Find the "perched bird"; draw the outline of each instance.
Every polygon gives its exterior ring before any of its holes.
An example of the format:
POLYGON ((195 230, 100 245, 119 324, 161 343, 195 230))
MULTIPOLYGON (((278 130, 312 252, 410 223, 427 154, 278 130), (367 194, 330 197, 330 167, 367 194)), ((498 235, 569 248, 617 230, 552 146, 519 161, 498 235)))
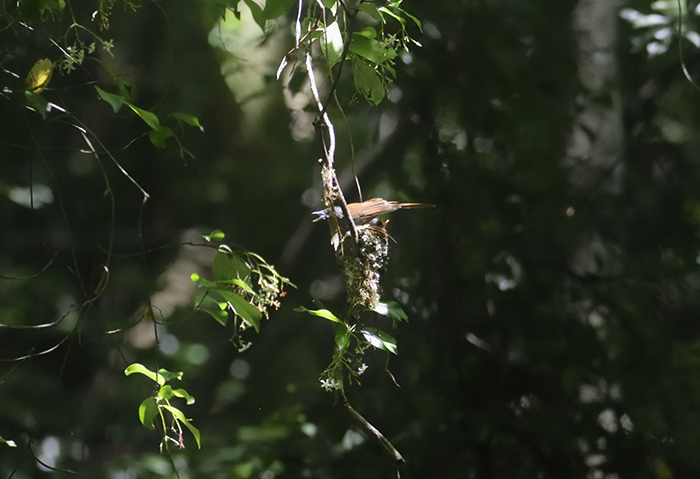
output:
MULTIPOLYGON (((374 198, 361 203, 349 203, 347 207, 355 225, 363 225, 384 214, 392 212, 401 209, 407 209, 427 207, 433 207, 436 205, 419 203, 402 203, 395 201, 388 201, 381 198, 374 198)), ((329 211, 325 209, 313 212, 313 213, 319 216, 313 220, 314 222, 328 219, 329 215, 329 211)), ((343 212, 341 206, 335 206, 334 209, 336 217, 343 218, 343 212)))

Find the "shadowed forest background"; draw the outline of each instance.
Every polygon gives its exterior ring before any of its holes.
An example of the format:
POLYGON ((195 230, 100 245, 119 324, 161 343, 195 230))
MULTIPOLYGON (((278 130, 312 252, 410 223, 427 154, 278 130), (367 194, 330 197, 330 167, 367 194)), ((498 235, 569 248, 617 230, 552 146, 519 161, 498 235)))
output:
MULTIPOLYGON (((1 0, 0 17, 0 478, 384 478, 397 477, 396 467, 376 444, 354 428, 318 380, 334 354, 334 324, 294 308, 343 310, 346 288, 324 223, 312 223, 311 211, 322 209, 319 147, 314 131, 315 108, 300 60, 292 77, 275 78, 279 63, 294 46, 295 6, 260 30, 244 2, 218 0, 112 1, 22 0, 1 0), (230 340, 236 331, 194 308, 197 289, 190 276, 211 277, 213 250, 201 236, 217 229, 226 233, 225 242, 258 253, 293 283, 259 328, 241 333, 253 345, 241 353, 230 340), (197 399, 192 406, 173 400, 201 432, 201 449, 186 429, 183 450, 172 444, 160 454, 161 435, 139 423, 139 403, 153 393, 153 381, 123 373, 131 363, 185 373, 176 384, 197 399), (45 90, 25 96, 25 78, 39 59, 62 60, 71 19, 100 33, 104 41, 69 73, 56 67, 45 90), (125 107, 116 113, 95 88, 114 94, 128 87, 133 105, 158 115, 178 135, 157 148, 144 118, 125 107), (197 117, 203 129, 174 120, 174 111, 197 117), (108 28, 91 15, 98 8, 112 8, 108 28), (38 114, 36 96, 63 108, 38 114), (241 20, 223 9, 239 7, 241 20)), ((371 105, 355 91, 351 68, 346 66, 337 87, 338 103, 328 107, 338 135, 337 171, 349 201, 358 201, 351 158, 365 198, 432 203, 436 208, 392 213, 389 224, 391 258, 381 281, 385 300, 399 303, 409 318, 395 327, 384 317, 369 319, 397 339, 398 356, 378 349, 366 352, 367 371, 345 391, 351 404, 392 442, 405 458, 402 478, 686 478, 700 475, 700 91, 686 76, 700 80, 700 41, 697 2, 658 1, 561 0, 406 0, 402 7, 423 23, 406 27, 419 44, 395 58, 396 78, 382 103, 371 105)))

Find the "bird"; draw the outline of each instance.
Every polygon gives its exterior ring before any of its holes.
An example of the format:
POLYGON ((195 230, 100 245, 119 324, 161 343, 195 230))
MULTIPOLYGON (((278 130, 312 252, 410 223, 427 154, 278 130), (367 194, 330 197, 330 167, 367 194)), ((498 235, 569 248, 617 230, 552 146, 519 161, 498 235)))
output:
MULTIPOLYGON (((421 203, 402 203, 395 201, 390 201, 380 198, 374 198, 360 203, 350 203, 347 205, 348 211, 356 225, 365 225, 381 215, 395 211, 399 209, 408 209, 429 207, 433 207, 436 205, 421 203)), ((328 219, 329 215, 328 208, 311 213, 319 216, 313 220, 315 222, 328 219)), ((344 218, 343 209, 339 206, 334 206, 335 217, 344 218)))

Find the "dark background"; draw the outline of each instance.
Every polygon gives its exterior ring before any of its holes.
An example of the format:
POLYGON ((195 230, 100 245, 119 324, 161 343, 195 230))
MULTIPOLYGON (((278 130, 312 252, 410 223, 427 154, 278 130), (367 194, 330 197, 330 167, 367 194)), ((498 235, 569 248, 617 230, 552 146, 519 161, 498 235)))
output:
MULTIPOLYGON (((385 374, 386 352, 368 351, 362 383, 347 389, 350 402, 391 440, 408 461, 401 478, 693 478, 700 472, 700 318, 698 93, 682 74, 675 36, 667 53, 653 57, 633 45, 653 41, 614 15, 616 77, 595 95, 581 82, 574 1, 464 1, 407 2, 403 7, 423 21, 423 34, 412 26, 411 35, 422 43, 399 61, 391 97, 374 109, 354 94, 350 75, 337 86, 348 125, 336 108, 332 113, 339 139, 338 173, 349 179, 351 130, 363 196, 433 203, 436 209, 394 213, 390 221, 391 259, 382 281, 385 299, 400 301, 410 320, 393 330, 400 352, 387 363, 400 388, 385 374), (620 103, 617 187, 609 188, 607 177, 583 186, 566 161, 568 144, 583 100, 610 107, 613 95, 620 103), (576 266, 580 254, 591 256, 592 267, 576 266)), ((0 101, 0 407, 0 435, 19 447, 0 446, 0 477, 81 477, 108 478, 175 477, 167 455, 158 454, 159 434, 141 427, 136 409, 152 388, 147 379, 122 374, 132 361, 185 373, 180 385, 198 400, 193 406, 179 405, 202 432, 202 450, 186 432, 184 450, 170 449, 181 478, 396 478, 394 467, 377 446, 352 429, 318 381, 333 352, 333 330, 328 321, 292 311, 296 307, 343 309, 344 293, 325 224, 311 223, 310 211, 320 208, 319 154, 313 136, 294 139, 295 116, 284 104, 283 85, 273 78, 280 58, 293 46, 289 16, 264 36, 228 40, 215 3, 200 1, 145 2, 134 12, 117 3, 105 38, 114 38, 114 60, 99 48, 95 56, 110 64, 133 85, 134 103, 163 117, 177 110, 199 117, 205 133, 189 127, 177 133, 194 158, 181 158, 174 140, 163 151, 148 142, 146 125, 126 108, 115 115, 91 85, 115 92, 115 84, 95 60, 87 60, 68 76, 57 71, 43 97, 66 108, 73 116, 53 112, 45 119, 23 106, 22 80, 37 59, 61 57, 49 40, 65 33, 67 18, 38 24, 33 32, 5 18, 0 32, 3 91, 0 101), (203 243, 200 236, 217 228, 227 233, 226 241, 259 253, 295 284, 257 334, 245 334, 254 346, 240 354, 228 340, 234 331, 193 310, 195 288, 189 274, 210 275, 211 250, 179 243, 203 243), (35 195, 48 186, 54 200, 27 208, 15 195, 31 186, 35 195), (87 154, 75 118, 100 140, 99 157, 87 154), (162 312, 156 346, 152 321, 142 317, 149 300, 162 312), (148 199, 116 168, 118 162, 149 195, 148 199), (59 321, 54 327, 18 329, 59 321), (56 469, 40 468, 35 456, 56 469)), ((692 77, 699 77, 697 48, 684 40, 684 57, 692 77)), ((74 5, 76 18, 88 25, 93 7, 74 5)), ((648 2, 630 1, 624 5, 651 14, 648 2)), ((691 4, 684 28, 691 32, 695 22, 691 4)), ((357 199, 352 181, 345 181, 346 196, 357 199)), ((291 88, 303 89, 301 67, 291 88)))

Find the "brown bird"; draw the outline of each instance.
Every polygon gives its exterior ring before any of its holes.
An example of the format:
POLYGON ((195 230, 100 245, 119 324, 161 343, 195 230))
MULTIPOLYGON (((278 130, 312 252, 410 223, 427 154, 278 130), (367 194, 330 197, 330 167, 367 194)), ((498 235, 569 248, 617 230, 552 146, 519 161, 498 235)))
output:
MULTIPOLYGON (((374 198, 361 203, 348 203, 347 208, 353 220, 356 225, 363 225, 384 214, 392 212, 401 209, 407 209, 427 207, 433 207, 436 205, 419 203, 400 203, 396 201, 388 201, 381 198, 374 198)), ((327 209, 312 212, 319 216, 313 220, 314 222, 328 219, 329 213, 327 209)), ((343 212, 341 206, 334 206, 336 217, 343 218, 343 212)))

